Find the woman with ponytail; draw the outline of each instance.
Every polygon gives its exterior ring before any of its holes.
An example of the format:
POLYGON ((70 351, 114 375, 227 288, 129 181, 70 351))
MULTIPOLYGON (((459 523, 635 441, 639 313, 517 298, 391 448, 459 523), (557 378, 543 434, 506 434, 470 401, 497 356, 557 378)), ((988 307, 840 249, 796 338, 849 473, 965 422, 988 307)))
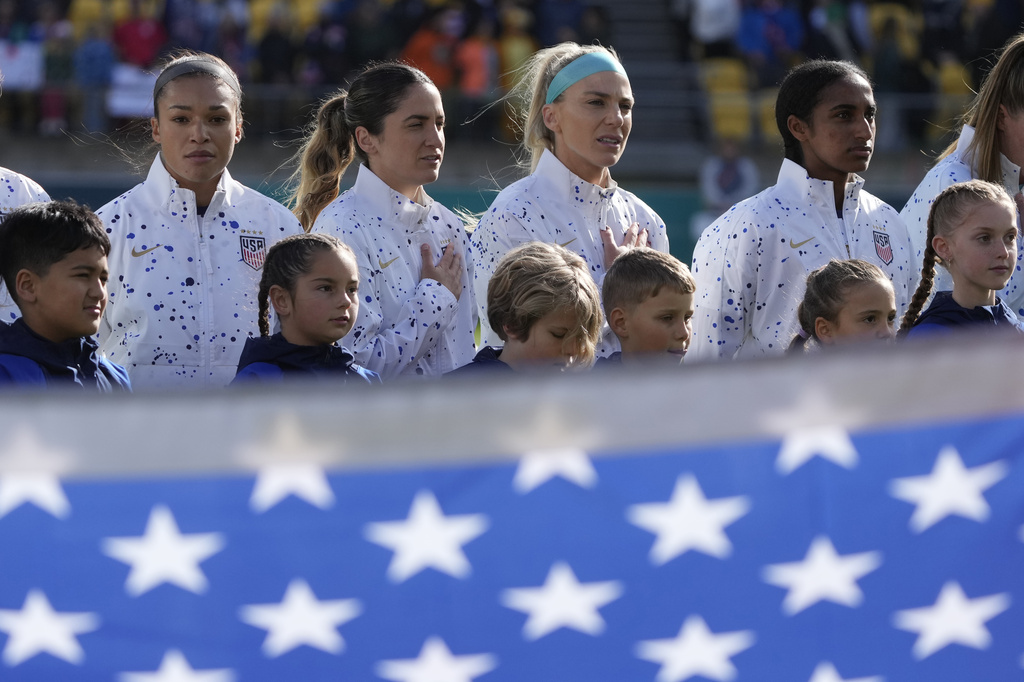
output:
POLYGON ((471 283, 470 249, 462 221, 450 210, 431 199, 422 187, 437 179, 445 150, 445 117, 437 87, 419 70, 401 63, 382 63, 368 67, 352 83, 348 91, 342 91, 323 104, 299 154, 298 182, 292 197, 292 207, 306 230, 335 235, 354 249, 362 285, 358 318, 346 341, 360 364, 388 378, 403 375, 439 376, 473 360, 476 308, 471 283), (340 178, 354 159, 360 162, 354 186, 339 196, 340 178))

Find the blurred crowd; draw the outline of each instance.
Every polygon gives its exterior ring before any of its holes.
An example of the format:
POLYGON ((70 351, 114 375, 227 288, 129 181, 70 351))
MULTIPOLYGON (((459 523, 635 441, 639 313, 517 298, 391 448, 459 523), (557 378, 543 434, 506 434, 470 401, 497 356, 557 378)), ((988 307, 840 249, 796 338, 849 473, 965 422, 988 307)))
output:
MULTIPOLYGON (((774 88, 790 67, 808 58, 846 59, 862 66, 872 77, 882 113, 896 109, 898 114, 879 126, 880 143, 887 147, 921 143, 941 132, 942 126, 950 126, 991 64, 990 56, 1024 25, 1024 3, 1019 0, 905 0, 898 2, 882 0, 668 0, 675 20, 680 59, 702 65, 705 89, 711 94, 763 93, 762 101, 774 102, 774 88)), ((719 133, 731 138, 773 137, 774 121, 770 115, 761 115, 762 125, 757 126, 757 112, 731 111, 726 99, 720 103, 719 133), (756 121, 751 131, 749 121, 756 121)))
MULTIPOLYGON (((540 47, 565 40, 610 42, 604 10, 579 0, 357 0, 7 0, 0 0, 0 69, 4 77, 0 109, 0 129, 20 133, 58 134, 62 129, 108 132, 127 119, 147 115, 154 67, 177 49, 201 50, 221 56, 239 74, 246 91, 247 134, 293 134, 306 120, 309 104, 345 83, 352 71, 373 60, 401 58, 422 68, 441 89, 449 116, 464 120, 475 115, 509 85, 502 78, 540 47)), ((468 135, 492 135, 500 123, 486 112, 479 122, 460 131, 468 135)))

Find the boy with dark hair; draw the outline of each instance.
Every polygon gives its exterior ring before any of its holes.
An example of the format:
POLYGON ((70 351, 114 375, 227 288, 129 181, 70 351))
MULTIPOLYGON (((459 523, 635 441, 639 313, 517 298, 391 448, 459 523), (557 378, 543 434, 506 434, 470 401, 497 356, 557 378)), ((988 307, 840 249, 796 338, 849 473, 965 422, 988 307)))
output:
POLYGON ((92 336, 97 332, 107 300, 107 257, 111 244, 98 217, 87 208, 69 201, 28 204, 13 210, 0 225, 0 277, 23 315, 11 325, 0 325, 0 384, 45 386, 65 384, 106 392, 116 389, 131 391, 126 370, 100 356, 92 336))
POLYGON ((602 300, 609 326, 619 339, 622 351, 607 358, 607 362, 632 362, 637 360, 666 361, 675 364, 681 363, 691 340, 694 303, 695 281, 687 266, 672 256, 649 248, 633 248, 619 256, 607 271, 602 288, 602 300))

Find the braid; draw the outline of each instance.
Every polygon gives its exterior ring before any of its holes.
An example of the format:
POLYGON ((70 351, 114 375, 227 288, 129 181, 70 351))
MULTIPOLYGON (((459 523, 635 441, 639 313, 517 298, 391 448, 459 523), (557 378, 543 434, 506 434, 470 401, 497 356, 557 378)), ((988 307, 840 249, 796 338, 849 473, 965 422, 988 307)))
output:
POLYGON ((935 266, 937 257, 931 242, 933 235, 933 221, 929 219, 928 224, 927 245, 925 250, 922 271, 922 279, 901 321, 898 337, 903 338, 916 323, 924 306, 931 294, 934 280, 935 266))
POLYGON ((258 322, 260 334, 262 337, 270 336, 269 317, 269 290, 270 286, 266 278, 265 274, 261 281, 258 296, 259 313, 258 322))
POLYGON ((794 353, 798 353, 805 349, 807 340, 814 330, 814 320, 811 320, 809 325, 805 319, 805 306, 802 300, 797 309, 797 317, 800 323, 801 329, 801 333, 795 334, 786 351, 787 354, 794 353))

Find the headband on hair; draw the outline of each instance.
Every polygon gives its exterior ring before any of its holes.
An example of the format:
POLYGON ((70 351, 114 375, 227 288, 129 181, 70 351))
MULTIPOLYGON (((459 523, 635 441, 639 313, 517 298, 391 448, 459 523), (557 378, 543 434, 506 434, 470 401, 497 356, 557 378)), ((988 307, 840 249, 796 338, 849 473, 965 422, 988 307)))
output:
POLYGON ((610 53, 603 51, 585 53, 562 68, 554 77, 548 88, 546 98, 546 104, 550 104, 567 89, 577 82, 589 76, 600 72, 613 71, 626 76, 626 72, 622 66, 610 53))
POLYGON ((196 57, 194 58, 187 58, 172 65, 162 71, 156 81, 153 92, 154 104, 160 91, 171 81, 183 75, 198 73, 206 73, 219 78, 236 92, 241 98, 241 89, 235 74, 218 63, 206 57, 196 57))

